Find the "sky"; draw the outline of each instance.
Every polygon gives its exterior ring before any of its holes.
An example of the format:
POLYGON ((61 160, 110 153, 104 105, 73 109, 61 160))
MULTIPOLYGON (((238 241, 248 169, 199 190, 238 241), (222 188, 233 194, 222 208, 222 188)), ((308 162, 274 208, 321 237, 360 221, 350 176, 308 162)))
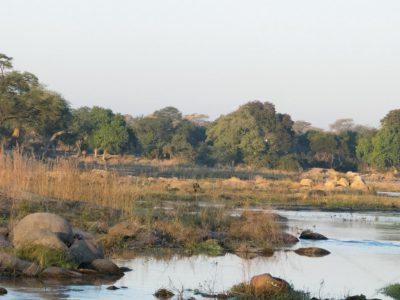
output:
POLYGON ((139 0, 0 0, 0 52, 13 57, 15 69, 33 72, 49 88, 62 94, 74 107, 99 105, 124 114, 145 115, 166 106, 175 106, 185 114, 196 113, 208 114, 212 119, 235 110, 238 106, 252 100, 273 102, 279 112, 290 114, 294 120, 307 120, 315 126, 326 128, 338 118, 353 118, 358 124, 378 126, 380 120, 389 110, 400 108, 400 0, 139 0))

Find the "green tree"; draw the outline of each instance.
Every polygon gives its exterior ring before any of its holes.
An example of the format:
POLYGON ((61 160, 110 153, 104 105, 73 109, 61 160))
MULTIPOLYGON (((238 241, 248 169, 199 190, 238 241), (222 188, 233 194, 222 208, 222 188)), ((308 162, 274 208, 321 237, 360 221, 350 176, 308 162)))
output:
POLYGON ((385 169, 394 168, 398 169, 400 166, 400 109, 396 110, 392 110, 382 119, 381 124, 382 126, 373 140, 373 144, 374 148, 372 155, 372 159, 376 167, 380 169, 385 169))
POLYGON ((103 150, 103 159, 105 159, 106 153, 109 152, 115 154, 122 154, 123 150, 127 148, 129 141, 129 133, 124 119, 122 115, 114 115, 108 122, 104 122, 94 131, 93 136, 93 143, 95 147, 103 150))
POLYGON ((225 164, 231 164, 244 163, 261 166, 273 167, 277 165, 280 157, 288 154, 293 151, 294 132, 292 128, 293 124, 291 118, 287 115, 276 113, 274 105, 268 102, 253 101, 241 106, 238 110, 225 116, 222 116, 209 126, 207 132, 207 140, 212 144, 213 150, 213 156, 216 161, 225 164))

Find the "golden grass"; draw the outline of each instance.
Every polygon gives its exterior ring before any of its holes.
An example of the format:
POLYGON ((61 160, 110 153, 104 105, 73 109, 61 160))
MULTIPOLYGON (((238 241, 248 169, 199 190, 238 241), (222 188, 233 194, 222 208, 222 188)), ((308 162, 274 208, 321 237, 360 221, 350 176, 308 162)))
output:
POLYGON ((136 195, 135 185, 131 185, 129 181, 123 180, 116 174, 106 172, 102 173, 98 171, 81 171, 76 162, 63 159, 47 162, 43 162, 22 155, 15 152, 11 155, 0 155, 0 189, 10 197, 21 198, 26 198, 28 193, 59 200, 76 200, 91 203, 105 207, 121 209, 128 213, 132 211, 136 195))
MULTIPOLYGON (((60 159, 43 162, 14 152, 10 155, 0 154, 0 191, 13 198, 24 198, 28 199, 34 195, 62 201, 74 200, 120 210, 126 214, 130 214, 141 205, 151 208, 162 205, 165 201, 195 203, 201 201, 222 203, 227 207, 277 206, 289 208, 295 206, 313 206, 321 208, 336 209, 348 208, 359 209, 387 209, 400 208, 400 198, 378 196, 373 192, 359 192, 348 189, 340 189, 333 191, 320 191, 313 193, 308 189, 300 188, 299 177, 289 178, 289 173, 282 177, 274 179, 266 176, 257 175, 247 180, 243 180, 236 176, 227 179, 221 178, 212 178, 190 179, 182 178, 150 177, 145 174, 138 176, 125 176, 115 171, 93 170, 81 168, 77 160, 60 159)), ((385 190, 396 191, 400 190, 400 183, 389 181, 380 182, 376 181, 371 183, 372 190, 385 190)))

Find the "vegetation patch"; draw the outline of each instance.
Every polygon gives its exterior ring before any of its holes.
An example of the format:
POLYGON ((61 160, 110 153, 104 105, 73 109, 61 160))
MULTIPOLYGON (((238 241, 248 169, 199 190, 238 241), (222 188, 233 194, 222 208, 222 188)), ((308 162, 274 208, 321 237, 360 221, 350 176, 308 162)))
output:
POLYGON ((391 297, 396 300, 400 300, 400 285, 398 282, 397 284, 393 284, 386 287, 382 289, 382 293, 387 296, 391 297))
POLYGON ((28 261, 35 262, 40 266, 44 268, 47 267, 54 266, 61 267, 67 269, 76 269, 78 266, 72 259, 67 252, 57 249, 55 249, 39 245, 32 245, 30 246, 25 246, 14 251, 16 255, 20 258, 28 261))
POLYGON ((190 253, 197 254, 205 254, 213 256, 217 256, 222 254, 225 250, 219 245, 218 241, 210 239, 204 242, 199 243, 189 246, 188 249, 190 253))
POLYGON ((251 291, 249 285, 245 283, 241 283, 232 287, 229 292, 229 295, 233 297, 237 300, 311 300, 310 294, 302 291, 297 291, 292 288, 286 291, 281 292, 276 294, 266 294, 254 296, 251 291))

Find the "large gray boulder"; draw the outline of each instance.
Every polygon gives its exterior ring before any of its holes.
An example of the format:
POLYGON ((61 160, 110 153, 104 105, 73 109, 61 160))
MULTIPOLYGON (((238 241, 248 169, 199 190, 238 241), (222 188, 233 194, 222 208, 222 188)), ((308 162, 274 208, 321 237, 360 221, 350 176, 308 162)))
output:
POLYGON ((100 259, 104 258, 104 255, 102 246, 98 244, 95 240, 91 239, 85 240, 87 239, 76 239, 72 245, 69 249, 71 255, 74 260, 77 264, 90 263, 96 259, 100 259))
POLYGON ((19 247, 32 244, 38 245, 42 245, 59 249, 64 249, 65 245, 70 245, 73 241, 73 232, 71 227, 65 219, 57 215, 49 213, 34 213, 25 217, 13 228, 12 237, 12 241, 15 247, 19 247))
POLYGON ((13 244, 16 249, 28 248, 35 246, 41 246, 45 247, 66 252, 68 248, 63 242, 56 234, 44 229, 39 229, 35 230, 29 230, 25 231, 19 230, 14 234, 13 239, 13 244))

